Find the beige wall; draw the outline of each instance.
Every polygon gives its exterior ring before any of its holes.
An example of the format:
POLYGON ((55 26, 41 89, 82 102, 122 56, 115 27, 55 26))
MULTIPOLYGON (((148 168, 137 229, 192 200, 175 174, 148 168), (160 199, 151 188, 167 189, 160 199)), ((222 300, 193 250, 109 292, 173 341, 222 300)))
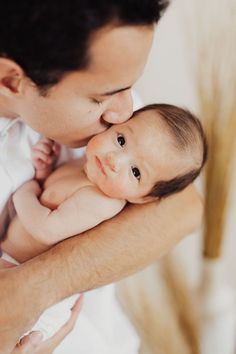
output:
MULTIPOLYGON (((195 109, 196 105, 192 80, 192 76, 191 65, 189 61, 188 49, 186 48, 188 44, 185 34, 186 29, 183 23, 183 7, 182 0, 174 0, 166 13, 159 23, 156 29, 153 47, 143 75, 136 85, 136 89, 145 103, 158 102, 166 102, 181 105, 190 108, 195 109)), ((184 10, 187 11, 186 7, 184 10)))

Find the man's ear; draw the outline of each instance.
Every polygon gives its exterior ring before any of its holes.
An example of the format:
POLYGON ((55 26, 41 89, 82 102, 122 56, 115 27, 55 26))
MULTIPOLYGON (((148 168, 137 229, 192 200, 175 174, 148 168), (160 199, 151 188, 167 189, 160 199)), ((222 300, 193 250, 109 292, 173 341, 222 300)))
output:
POLYGON ((134 204, 143 204, 155 201, 158 201, 159 199, 158 197, 146 196, 145 197, 141 197, 128 199, 128 202, 134 204))
POLYGON ((25 77, 23 69, 16 63, 15 62, 11 60, 6 58, 0 57, 0 95, 6 96, 8 97, 13 95, 17 95, 21 94, 23 87, 22 79, 25 77))

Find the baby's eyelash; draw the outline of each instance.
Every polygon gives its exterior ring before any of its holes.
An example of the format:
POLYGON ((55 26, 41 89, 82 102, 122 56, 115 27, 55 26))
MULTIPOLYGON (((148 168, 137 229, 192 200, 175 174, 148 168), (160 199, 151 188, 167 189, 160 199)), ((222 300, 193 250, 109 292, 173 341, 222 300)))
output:
POLYGON ((141 178, 141 174, 140 171, 137 167, 133 166, 131 168, 133 176, 134 176, 139 182, 141 178))

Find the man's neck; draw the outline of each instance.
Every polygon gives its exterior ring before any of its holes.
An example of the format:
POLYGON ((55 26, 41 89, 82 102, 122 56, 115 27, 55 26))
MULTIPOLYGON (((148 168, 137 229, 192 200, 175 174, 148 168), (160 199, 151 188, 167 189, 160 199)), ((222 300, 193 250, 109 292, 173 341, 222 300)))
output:
POLYGON ((14 119, 20 116, 18 115, 20 114, 16 114, 13 110, 11 106, 11 108, 9 108, 9 104, 6 103, 8 102, 5 102, 4 98, 0 97, 0 117, 6 117, 4 118, 14 119))

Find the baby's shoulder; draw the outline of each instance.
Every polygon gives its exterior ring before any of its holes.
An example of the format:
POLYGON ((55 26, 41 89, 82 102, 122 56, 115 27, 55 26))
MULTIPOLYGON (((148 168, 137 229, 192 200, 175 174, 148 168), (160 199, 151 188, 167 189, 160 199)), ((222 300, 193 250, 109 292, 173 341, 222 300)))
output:
POLYGON ((99 215, 105 220, 110 218, 118 213, 123 209, 126 204, 126 200, 111 198, 103 193, 95 184, 91 184, 86 186, 85 186, 77 191, 77 197, 80 204, 83 200, 83 208, 87 209, 90 214, 99 215))

